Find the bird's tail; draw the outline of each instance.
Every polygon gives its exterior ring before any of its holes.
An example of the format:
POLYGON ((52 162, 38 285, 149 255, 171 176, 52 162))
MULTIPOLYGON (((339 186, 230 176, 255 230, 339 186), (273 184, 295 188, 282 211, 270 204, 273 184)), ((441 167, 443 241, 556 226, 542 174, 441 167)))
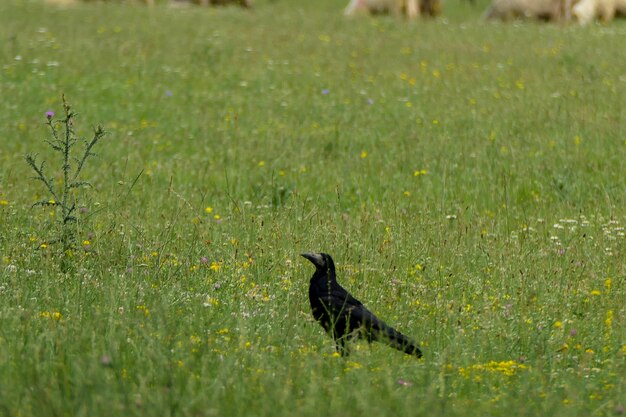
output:
POLYGON ((390 326, 386 326, 381 333, 381 338, 380 336, 379 341, 386 343, 390 346, 407 354, 416 356, 417 358, 421 358, 423 356, 421 351, 418 347, 415 341, 399 332, 390 326))

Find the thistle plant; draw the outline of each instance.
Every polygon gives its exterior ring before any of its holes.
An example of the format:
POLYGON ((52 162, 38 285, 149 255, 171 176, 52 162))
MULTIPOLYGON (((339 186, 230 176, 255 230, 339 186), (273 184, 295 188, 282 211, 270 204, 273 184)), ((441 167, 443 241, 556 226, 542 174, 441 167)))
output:
POLYGON ((77 137, 74 128, 75 113, 62 94, 64 117, 56 120, 52 111, 46 112, 46 123, 50 129, 51 139, 44 140, 53 150, 61 155, 62 161, 60 171, 56 175, 61 177, 60 181, 55 181, 54 176, 47 176, 45 161, 37 162, 37 154, 27 154, 26 161, 35 172, 34 179, 42 182, 50 196, 37 202, 32 206, 51 206, 57 209, 57 216, 59 220, 57 234, 49 243, 54 244, 59 243, 62 250, 61 268, 65 273, 69 270, 71 258, 75 247, 77 230, 77 219, 75 215, 78 202, 74 190, 83 187, 91 187, 90 183, 79 178, 88 159, 95 155, 92 151, 96 144, 102 139, 106 132, 100 125, 95 127, 92 138, 88 140, 77 137), (76 152, 75 147, 79 142, 83 144, 82 153, 78 153, 78 157, 74 156, 76 152))

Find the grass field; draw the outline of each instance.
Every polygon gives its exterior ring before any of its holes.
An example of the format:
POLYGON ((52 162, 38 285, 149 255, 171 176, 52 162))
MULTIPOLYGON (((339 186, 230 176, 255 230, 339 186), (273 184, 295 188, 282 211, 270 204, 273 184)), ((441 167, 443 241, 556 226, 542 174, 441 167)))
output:
POLYGON ((447 0, 444 19, 409 24, 385 17, 346 19, 341 15, 344 1, 257 0, 255 10, 147 7, 91 4, 61 10, 28 0, 8 0, 0 2, 0 260, 0 414, 8 416, 610 416, 626 413, 626 237, 626 70, 624 21, 582 28, 532 23, 486 24, 479 19, 486 4, 447 0), (311 318, 306 291, 313 267, 298 255, 304 251, 324 251, 334 255, 340 282, 387 322, 419 341, 426 357, 419 361, 381 345, 356 344, 349 359, 334 356, 333 342, 311 318), (57 207, 30 207, 50 195, 25 162, 24 155, 36 152, 58 185, 62 163, 47 144, 46 111, 62 115, 62 91, 78 113, 75 128, 85 138, 99 122, 108 132, 82 174, 94 187, 78 189, 77 242, 69 272, 60 271, 61 250, 52 241, 59 232, 57 207))

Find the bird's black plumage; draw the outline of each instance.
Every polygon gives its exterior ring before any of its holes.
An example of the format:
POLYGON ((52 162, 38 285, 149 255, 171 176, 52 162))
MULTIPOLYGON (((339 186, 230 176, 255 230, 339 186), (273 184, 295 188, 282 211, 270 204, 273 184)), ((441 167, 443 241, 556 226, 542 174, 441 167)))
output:
POLYGON ((388 325, 367 309, 364 305, 345 290, 337 281, 334 263, 330 255, 323 253, 304 253, 303 256, 315 265, 316 270, 310 281, 309 298, 314 317, 335 340, 337 349, 343 356, 348 354, 346 342, 360 337, 364 338, 369 342, 378 341, 411 355, 421 357, 422 353, 414 341, 388 325))

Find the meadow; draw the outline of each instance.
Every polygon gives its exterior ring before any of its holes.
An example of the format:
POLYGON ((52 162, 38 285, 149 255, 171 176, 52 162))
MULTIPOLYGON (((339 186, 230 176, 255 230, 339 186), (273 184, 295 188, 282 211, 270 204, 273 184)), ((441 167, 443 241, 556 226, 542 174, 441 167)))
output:
POLYGON ((257 0, 254 9, 143 7, 119 4, 89 4, 57 9, 33 0, 5 0, 0 3, 0 368, 0 414, 8 416, 508 416, 614 416, 626 413, 626 249, 626 70, 624 21, 581 28, 531 22, 483 23, 480 17, 488 2, 447 1, 442 19, 409 23, 388 17, 347 19, 342 16, 343 1, 257 0), (385 321, 419 341, 425 356, 421 361, 378 344, 357 343, 350 358, 337 357, 332 341, 311 317, 306 290, 314 268, 299 253, 324 250, 335 258, 340 282, 385 321), (65 255, 54 241, 60 230, 58 207, 32 205, 50 197, 23 157, 35 153, 56 185, 62 181, 61 161, 47 143, 46 112, 54 111, 53 124, 62 117, 62 92, 77 113, 74 129, 88 139, 99 123, 107 132, 80 175, 93 186, 77 188, 76 248, 65 255), (70 258, 71 269, 61 268, 62 257, 70 258))

